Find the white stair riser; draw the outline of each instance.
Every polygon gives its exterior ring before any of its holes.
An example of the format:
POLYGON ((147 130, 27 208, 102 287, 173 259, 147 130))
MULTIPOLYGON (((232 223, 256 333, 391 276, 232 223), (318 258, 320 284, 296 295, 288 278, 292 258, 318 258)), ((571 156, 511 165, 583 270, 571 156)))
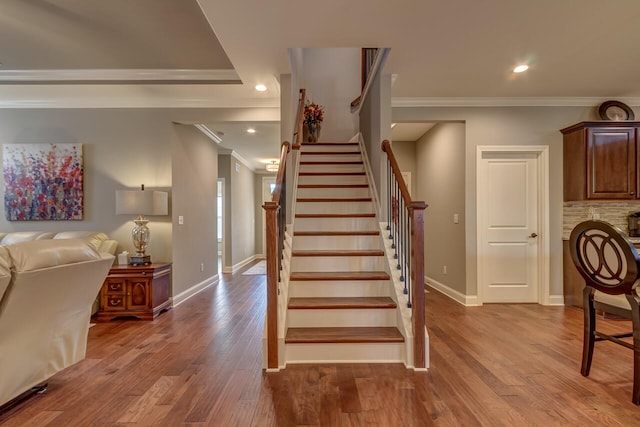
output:
POLYGON ((376 229, 377 225, 375 217, 368 217, 364 218, 295 218, 295 231, 364 231, 376 229))
POLYGON ((290 309, 288 313, 288 327, 385 327, 396 326, 396 309, 290 309))
POLYGON ((365 175, 315 175, 305 176, 303 175, 298 177, 298 184, 323 184, 327 185, 336 184, 368 184, 367 179, 365 175))
POLYGON ((291 260, 291 272, 324 272, 328 271, 337 272, 379 271, 384 271, 386 260, 384 256, 345 256, 341 257, 325 256, 293 256, 291 260))
POLYGON ((317 250, 352 250, 375 249, 382 249, 382 245, 380 241, 380 236, 295 236, 293 244, 294 250, 308 249, 317 250))
POLYGON ((340 214, 363 213, 374 213, 373 202, 368 202, 353 201, 345 202, 337 202, 333 201, 329 202, 306 202, 296 201, 296 213, 301 214, 340 214))
POLYGON ((298 198, 327 198, 334 197, 332 198, 341 197, 345 198, 366 197, 370 197, 370 193, 368 188, 298 188, 297 195, 298 198))
POLYGON ((362 156, 360 153, 352 154, 349 152, 344 152, 341 154, 319 154, 322 152, 315 152, 318 154, 305 154, 304 151, 300 157, 300 163, 309 162, 362 162, 362 156))
POLYGON ((301 148, 301 152, 350 152, 359 151, 359 146, 357 145, 336 144, 326 145, 310 145, 304 144, 301 148))
POLYGON ((339 343, 316 343, 312 344, 287 344, 285 350, 285 358, 286 362, 291 364, 300 363, 325 363, 352 362, 365 363, 369 362, 388 363, 402 363, 405 359, 405 343, 339 343))
POLYGON ((364 172, 364 166, 356 164, 333 164, 329 165, 323 164, 301 164, 299 170, 301 172, 364 172))
POLYGON ((388 296, 392 295, 391 284, 390 280, 364 281, 290 281, 289 296, 292 297, 367 297, 388 296))

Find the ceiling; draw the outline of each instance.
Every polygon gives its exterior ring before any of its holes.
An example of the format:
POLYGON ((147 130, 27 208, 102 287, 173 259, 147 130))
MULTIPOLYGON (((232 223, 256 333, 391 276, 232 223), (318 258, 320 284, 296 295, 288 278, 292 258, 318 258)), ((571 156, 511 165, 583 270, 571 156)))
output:
MULTIPOLYGON (((68 106, 136 106, 246 108, 278 108, 279 100, 278 76, 290 73, 289 48, 342 47, 388 47, 392 49, 384 71, 395 75, 392 97, 394 106, 452 105, 594 105, 611 98, 640 106, 640 52, 640 0, 446 0, 404 0, 401 5, 385 0, 327 0, 323 2, 274 0, 246 0, 239 2, 221 0, 1 0, 0 5, 0 108, 66 102, 68 106), (511 71, 516 64, 529 63, 530 71, 515 76, 511 71), (260 94, 253 89, 257 83, 265 84, 269 90, 260 94)), ((247 139, 242 130, 251 120, 227 127, 224 143, 255 164, 260 164, 252 153, 259 147, 272 147, 260 157, 276 158, 280 141, 275 123, 265 123, 265 139, 247 139)), ((226 123, 211 123, 221 130, 226 123)))

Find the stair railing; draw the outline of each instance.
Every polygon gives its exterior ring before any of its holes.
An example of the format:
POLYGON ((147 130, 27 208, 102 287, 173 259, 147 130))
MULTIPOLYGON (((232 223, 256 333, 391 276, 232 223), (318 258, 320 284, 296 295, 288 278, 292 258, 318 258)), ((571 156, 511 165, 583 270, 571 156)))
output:
POLYGON ((384 65, 387 57, 390 52, 390 48, 362 48, 362 77, 363 81, 361 94, 351 102, 351 112, 355 113, 359 112, 370 89, 373 81, 384 65))
POLYGON ((397 263, 396 267, 400 273, 400 279, 404 286, 403 291, 408 297, 407 306, 411 309, 414 340, 414 367, 423 369, 426 365, 425 338, 424 266, 424 211, 427 206, 425 202, 412 200, 388 140, 383 140, 382 149, 387 155, 387 229, 389 233, 386 237, 392 240, 392 246, 397 263))
MULTIPOLYGON (((267 305, 266 323, 267 335, 267 369, 278 369, 279 365, 278 346, 278 297, 280 293, 279 284, 281 280, 282 263, 286 226, 287 180, 287 168, 291 167, 295 168, 297 161, 292 161, 290 166, 287 162, 288 155, 292 148, 290 143, 286 141, 281 146, 279 166, 276 177, 275 189, 272 195, 272 200, 264 203, 262 207, 265 211, 266 233, 266 253, 267 305)), ((300 89, 298 105, 296 116, 296 125, 293 135, 294 139, 293 150, 299 150, 302 141, 304 112, 306 93, 305 89, 300 89)))

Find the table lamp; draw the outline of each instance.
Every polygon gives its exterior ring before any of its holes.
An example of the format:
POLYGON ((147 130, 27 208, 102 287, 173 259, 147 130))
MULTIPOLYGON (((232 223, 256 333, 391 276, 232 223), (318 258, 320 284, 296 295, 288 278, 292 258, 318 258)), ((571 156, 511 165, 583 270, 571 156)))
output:
POLYGON ((168 193, 161 191, 145 191, 143 183, 140 190, 122 190, 116 191, 116 215, 138 215, 134 221, 135 225, 132 230, 132 238, 136 253, 130 257, 129 265, 143 265, 151 263, 150 255, 146 254, 150 239, 150 231, 147 225, 149 221, 144 215, 168 215, 168 193))

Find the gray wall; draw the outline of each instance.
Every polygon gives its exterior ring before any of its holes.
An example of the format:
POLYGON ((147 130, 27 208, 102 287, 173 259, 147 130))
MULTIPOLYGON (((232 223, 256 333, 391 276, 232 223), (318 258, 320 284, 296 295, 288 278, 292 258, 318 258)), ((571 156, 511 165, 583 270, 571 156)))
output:
POLYGON ((218 166, 219 177, 225 179, 225 192, 224 223, 225 230, 224 241, 225 249, 224 253, 225 257, 223 267, 227 271, 250 258, 256 254, 256 227, 256 193, 254 173, 232 154, 219 155, 218 166))
POLYGON ((466 289, 465 224, 464 220, 465 204, 465 125, 461 123, 442 123, 437 125, 416 142, 416 155, 417 171, 415 193, 415 199, 427 202, 428 207, 425 211, 425 275, 459 292, 464 294, 466 289), (456 212, 459 216, 459 223, 454 225, 453 216, 456 212), (447 266, 447 274, 443 270, 443 266, 447 266))
MULTIPOLYGON (((166 114, 143 110, 109 109, 13 110, 0 109, 0 144, 29 143, 74 143, 83 144, 84 165, 84 219, 80 221, 7 221, 4 216, 0 215, 0 231, 44 230, 51 231, 76 230, 91 230, 102 231, 120 242, 119 250, 134 251, 130 235, 134 217, 115 215, 115 190, 139 188, 142 183, 148 189, 172 187, 172 170, 171 155, 172 125, 166 114)), ((150 216, 151 241, 148 252, 154 261, 172 261, 171 226, 171 216, 161 217, 150 216)), ((171 193, 170 202, 175 195, 171 193)))
POLYGON ((173 294, 176 295, 186 290, 194 284, 203 282, 218 273, 216 204, 218 171, 217 164, 217 146, 194 127, 189 125, 173 125, 175 136, 172 146, 173 179, 172 186, 174 208, 172 213, 173 221, 173 247, 183 249, 173 251, 174 273, 173 294), (179 215, 183 216, 184 224, 180 225, 177 220, 179 215))
POLYGON ((562 209, 563 205, 562 186, 562 136, 559 130, 580 121, 597 119, 595 108, 582 107, 412 107, 410 108, 393 108, 393 121, 462 121, 466 123, 465 142, 465 211, 463 216, 466 233, 466 278, 465 295, 477 295, 476 210, 476 152, 479 145, 534 145, 549 146, 550 158, 550 291, 551 295, 562 295, 562 209))

